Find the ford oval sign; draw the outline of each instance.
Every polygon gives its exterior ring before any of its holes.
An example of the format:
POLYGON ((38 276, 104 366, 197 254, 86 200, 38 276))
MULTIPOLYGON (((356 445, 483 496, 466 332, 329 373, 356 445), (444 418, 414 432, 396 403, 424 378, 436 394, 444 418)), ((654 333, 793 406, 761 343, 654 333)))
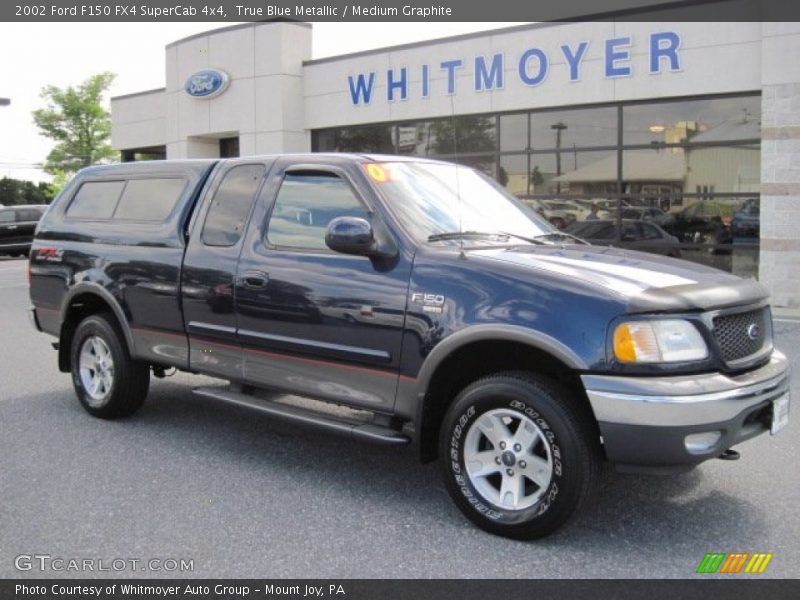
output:
POLYGON ((229 82, 229 77, 224 71, 211 69, 196 72, 187 79, 184 88, 187 94, 195 98, 208 99, 216 97, 225 91, 229 82))

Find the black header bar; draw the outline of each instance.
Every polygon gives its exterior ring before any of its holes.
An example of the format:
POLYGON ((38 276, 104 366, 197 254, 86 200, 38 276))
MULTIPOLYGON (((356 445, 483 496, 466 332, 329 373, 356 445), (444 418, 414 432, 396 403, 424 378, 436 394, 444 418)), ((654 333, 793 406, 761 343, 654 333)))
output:
POLYGON ((486 600, 491 598, 597 600, 611 598, 618 600, 662 600, 707 600, 712 597, 727 600, 766 598, 776 600, 800 596, 800 580, 762 580, 732 576, 728 579, 706 579, 699 576, 690 580, 417 580, 272 580, 262 579, 234 580, 182 579, 130 580, 114 579, 8 580, 0 581, 0 598, 7 600, 141 600, 398 600, 414 599, 435 600, 486 600))
POLYGON ((433 22, 552 21, 620 20, 635 21, 800 21, 800 3, 789 0, 680 0, 676 1, 652 0, 503 0, 367 0, 363 2, 336 0, 15 0, 0 2, 0 20, 14 22, 71 22, 189 22, 249 22, 282 19, 302 21, 397 22, 429 21, 433 22))

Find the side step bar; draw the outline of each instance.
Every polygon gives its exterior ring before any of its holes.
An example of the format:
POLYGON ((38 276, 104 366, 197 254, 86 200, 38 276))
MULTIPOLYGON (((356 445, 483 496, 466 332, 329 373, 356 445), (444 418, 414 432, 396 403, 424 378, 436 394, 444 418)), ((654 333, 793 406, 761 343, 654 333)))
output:
POLYGON ((197 387, 192 392, 199 396, 254 410, 273 417, 297 424, 310 426, 369 442, 388 445, 403 445, 410 442, 409 437, 392 428, 345 418, 301 407, 263 399, 253 395, 234 391, 226 387, 197 387))

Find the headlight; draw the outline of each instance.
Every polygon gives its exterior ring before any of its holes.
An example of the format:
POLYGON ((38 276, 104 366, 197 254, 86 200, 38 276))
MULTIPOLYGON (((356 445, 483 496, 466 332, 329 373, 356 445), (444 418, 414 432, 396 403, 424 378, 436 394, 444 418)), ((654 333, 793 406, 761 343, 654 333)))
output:
POLYGON ((705 359, 708 355, 708 349, 701 335, 693 324, 685 320, 671 319, 671 320, 637 321, 622 323, 615 329, 613 338, 614 354, 619 361, 631 363, 650 363, 691 361, 705 359))

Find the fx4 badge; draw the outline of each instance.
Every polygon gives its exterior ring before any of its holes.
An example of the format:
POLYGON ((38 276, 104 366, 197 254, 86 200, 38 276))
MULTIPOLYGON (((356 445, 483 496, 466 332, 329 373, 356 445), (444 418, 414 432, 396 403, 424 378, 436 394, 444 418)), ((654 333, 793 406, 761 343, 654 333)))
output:
POLYGON ((417 304, 422 304, 422 312, 431 313, 439 314, 443 312, 443 308, 446 298, 442 295, 418 292, 411 293, 411 302, 417 304))

